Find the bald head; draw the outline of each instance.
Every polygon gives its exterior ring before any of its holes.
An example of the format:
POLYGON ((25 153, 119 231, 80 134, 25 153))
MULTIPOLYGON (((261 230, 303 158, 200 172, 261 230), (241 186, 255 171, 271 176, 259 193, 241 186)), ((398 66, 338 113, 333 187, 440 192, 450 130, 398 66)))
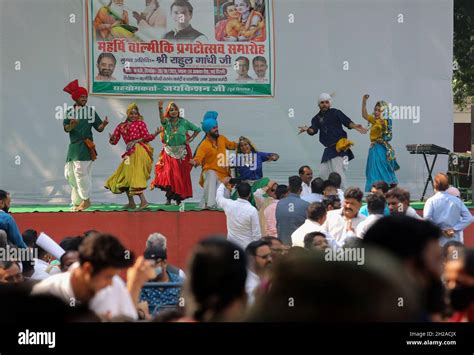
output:
POLYGON ((449 180, 447 175, 443 173, 439 173, 435 176, 434 181, 434 189, 437 191, 446 191, 449 187, 449 180))

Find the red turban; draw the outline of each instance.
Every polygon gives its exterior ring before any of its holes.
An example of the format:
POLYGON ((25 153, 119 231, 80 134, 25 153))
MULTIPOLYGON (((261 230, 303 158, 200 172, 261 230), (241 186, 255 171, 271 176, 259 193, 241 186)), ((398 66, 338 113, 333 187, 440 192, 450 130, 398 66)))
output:
POLYGON ((71 95, 72 99, 75 101, 77 101, 81 95, 85 95, 88 96, 88 91, 84 87, 80 87, 77 79, 67 85, 63 90, 71 95))

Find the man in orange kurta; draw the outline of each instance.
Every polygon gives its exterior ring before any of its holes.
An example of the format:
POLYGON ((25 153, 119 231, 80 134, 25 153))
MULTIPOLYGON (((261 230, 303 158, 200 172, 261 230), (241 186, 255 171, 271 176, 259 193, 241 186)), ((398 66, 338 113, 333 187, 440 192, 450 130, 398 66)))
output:
POLYGON ((111 40, 118 37, 128 37, 133 34, 126 30, 125 29, 117 28, 113 31, 113 26, 124 25, 128 25, 129 23, 128 13, 123 7, 124 0, 111 0, 108 6, 104 6, 99 9, 96 16, 94 20, 94 27, 97 32, 98 40, 111 40))
POLYGON ((216 196, 216 192, 219 185, 226 177, 230 177, 230 173, 229 164, 227 164, 227 155, 226 150, 235 150, 237 147, 237 143, 230 141, 224 136, 219 134, 217 119, 218 112, 213 111, 208 111, 205 115, 202 124, 202 128, 206 135, 205 139, 201 142, 196 151, 194 159, 189 162, 195 166, 201 166, 202 170, 199 183, 204 189, 203 196, 200 203, 200 208, 213 208, 217 207, 216 196))

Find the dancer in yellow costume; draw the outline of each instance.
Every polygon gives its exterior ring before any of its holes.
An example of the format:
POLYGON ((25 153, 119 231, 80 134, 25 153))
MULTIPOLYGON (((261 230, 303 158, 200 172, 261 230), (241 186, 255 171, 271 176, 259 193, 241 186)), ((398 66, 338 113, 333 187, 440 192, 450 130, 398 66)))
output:
POLYGON ((114 173, 106 182, 105 187, 116 194, 126 193, 129 201, 125 208, 135 209, 136 205, 133 196, 138 195, 140 199, 140 208, 146 208, 148 204, 143 191, 149 186, 147 182, 150 176, 153 158, 153 149, 149 144, 159 133, 158 129, 152 134, 148 132, 147 126, 139 112, 138 106, 134 103, 128 105, 127 114, 127 119, 116 127, 114 133, 110 135, 109 143, 116 145, 122 136, 127 145, 125 153, 122 156, 122 162, 114 173))

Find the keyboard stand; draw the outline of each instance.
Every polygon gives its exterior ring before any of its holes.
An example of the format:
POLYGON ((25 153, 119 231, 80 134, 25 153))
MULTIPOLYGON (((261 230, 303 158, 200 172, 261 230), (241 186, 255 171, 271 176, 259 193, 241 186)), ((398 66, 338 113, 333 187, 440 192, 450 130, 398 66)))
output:
POLYGON ((423 155, 427 170, 428 170, 428 177, 425 184, 422 196, 420 201, 423 202, 429 182, 431 182, 431 184, 434 190, 434 185, 433 181, 432 174, 434 167, 435 163, 437 159, 438 153, 434 154, 434 158, 430 168, 428 161, 426 154, 427 153, 422 153, 423 155))

